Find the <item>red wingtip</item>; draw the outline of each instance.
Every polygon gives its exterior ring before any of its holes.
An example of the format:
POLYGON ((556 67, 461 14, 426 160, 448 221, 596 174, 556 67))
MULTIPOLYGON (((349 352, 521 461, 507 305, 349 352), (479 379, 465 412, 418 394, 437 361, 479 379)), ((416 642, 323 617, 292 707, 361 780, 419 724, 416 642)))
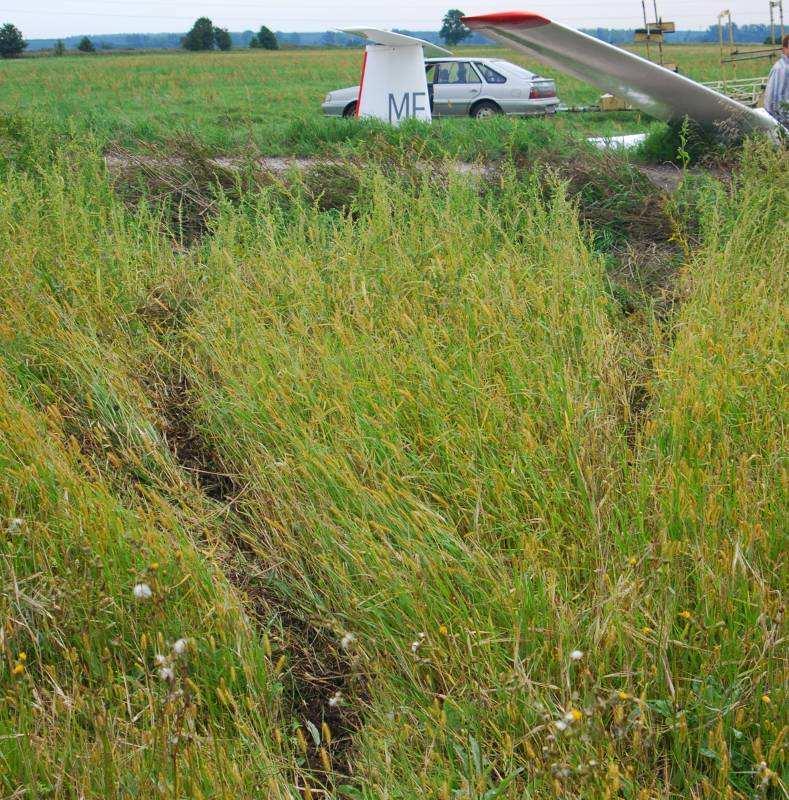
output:
POLYGON ((536 27, 550 23, 550 20, 538 14, 528 12, 516 11, 510 11, 506 12, 502 12, 471 16, 462 17, 462 22, 469 27, 484 27, 488 25, 507 25, 530 28, 536 27))

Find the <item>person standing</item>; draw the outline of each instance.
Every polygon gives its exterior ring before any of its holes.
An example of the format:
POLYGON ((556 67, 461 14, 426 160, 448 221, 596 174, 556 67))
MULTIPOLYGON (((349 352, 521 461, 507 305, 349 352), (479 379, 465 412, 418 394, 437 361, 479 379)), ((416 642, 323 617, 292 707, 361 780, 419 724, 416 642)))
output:
POLYGON ((764 107, 766 111, 785 127, 789 127, 789 35, 785 35, 782 40, 782 55, 772 68, 770 73, 765 91, 764 102, 764 107))

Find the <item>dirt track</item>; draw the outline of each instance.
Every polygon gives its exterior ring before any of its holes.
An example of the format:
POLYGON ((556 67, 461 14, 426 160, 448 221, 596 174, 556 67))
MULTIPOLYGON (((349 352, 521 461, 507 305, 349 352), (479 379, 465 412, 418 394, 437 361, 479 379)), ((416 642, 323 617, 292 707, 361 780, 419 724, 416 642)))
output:
MULTIPOLYGON (((110 170, 119 170, 127 167, 144 166, 155 167, 159 166, 168 167, 185 165, 189 160, 176 157, 163 158, 125 153, 111 153, 105 156, 105 162, 110 170)), ((325 159, 298 157, 262 157, 252 161, 259 169, 279 175, 284 174, 293 169, 304 171, 322 164, 331 163, 331 159, 325 159)), ((667 164, 636 165, 637 169, 656 187, 669 194, 675 191, 681 180, 683 172, 677 165, 667 164)), ((451 168, 459 174, 483 176, 491 171, 491 166, 461 161, 454 161, 451 168)), ((233 170, 238 169, 248 162, 242 158, 226 157, 216 157, 207 162, 221 169, 233 170)))

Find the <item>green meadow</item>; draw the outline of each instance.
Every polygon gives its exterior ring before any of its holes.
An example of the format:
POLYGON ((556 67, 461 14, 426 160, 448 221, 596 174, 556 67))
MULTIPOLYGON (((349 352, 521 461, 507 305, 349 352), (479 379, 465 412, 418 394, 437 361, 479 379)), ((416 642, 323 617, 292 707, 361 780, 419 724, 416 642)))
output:
MULTIPOLYGON (((786 427, 787 167, 785 150, 755 139, 732 151, 714 172, 681 167, 675 192, 661 192, 628 160, 587 147, 583 134, 657 125, 627 113, 605 120, 577 115, 548 120, 447 121, 392 130, 319 116, 324 92, 356 81, 357 51, 42 58, 0 63, 0 678, 0 796, 7 798, 191 798, 517 800, 766 800, 786 797, 786 427), (245 161, 223 168, 206 155, 326 155, 308 169, 272 175, 245 161), (152 148, 164 157, 109 169, 106 152, 152 148), (456 158, 494 159, 487 172, 458 173, 456 158)), ((707 48, 671 48, 689 73, 713 80, 718 51, 707 48)), ((593 102, 595 90, 560 79, 565 102, 593 102)))
MULTIPOLYGON (((69 56, 61 58, 35 58, 0 62, 0 111, 7 113, 41 112, 54 118, 60 127, 77 135, 87 130, 104 145, 137 149, 141 143, 166 143, 188 134, 218 153, 253 151, 272 156, 289 155, 346 154, 368 144, 371 127, 323 117, 320 106, 328 91, 358 84, 361 59, 360 49, 292 51, 246 51, 199 54, 173 53, 126 55, 69 56)), ((536 135, 540 119, 497 119, 496 137, 480 136, 480 127, 469 119, 439 119, 424 136, 432 153, 452 152, 466 158, 499 156, 504 142, 516 147, 536 135)), ((566 114, 552 122, 552 127, 569 135, 606 135, 649 130, 652 122, 635 111, 612 114, 566 114)), ((559 96, 568 107, 595 104, 600 94, 595 88, 535 64, 517 52, 498 48, 461 48, 457 51, 502 57, 556 79, 559 96)), ((697 80, 717 80, 722 77, 718 46, 666 46, 666 60, 677 64, 683 73, 697 80)), ((738 64, 736 77, 759 77, 768 73, 770 62, 762 59, 738 64)))

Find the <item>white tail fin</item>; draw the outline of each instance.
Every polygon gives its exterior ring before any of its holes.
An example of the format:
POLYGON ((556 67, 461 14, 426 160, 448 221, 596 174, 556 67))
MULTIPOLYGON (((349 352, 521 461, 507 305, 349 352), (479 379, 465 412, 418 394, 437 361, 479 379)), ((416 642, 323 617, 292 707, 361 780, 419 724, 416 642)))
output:
POLYGON ((426 78, 423 48, 428 47, 447 53, 443 49, 423 40, 401 34, 369 28, 347 29, 342 32, 359 36, 368 42, 365 49, 357 106, 357 116, 377 118, 394 126, 409 118, 431 122, 430 100, 426 78))

